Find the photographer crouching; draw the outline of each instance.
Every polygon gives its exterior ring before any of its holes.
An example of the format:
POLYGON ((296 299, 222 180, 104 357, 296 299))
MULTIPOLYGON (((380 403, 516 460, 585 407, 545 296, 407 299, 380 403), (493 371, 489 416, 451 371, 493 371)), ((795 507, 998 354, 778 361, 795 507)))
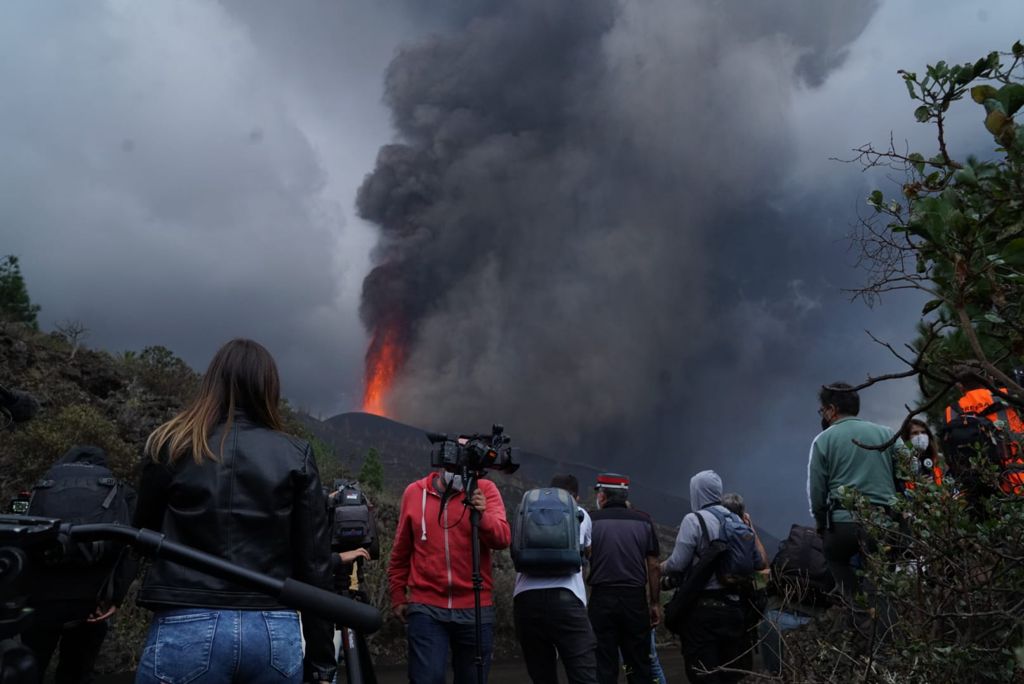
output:
POLYGON ((493 645, 494 609, 492 594, 491 551, 509 547, 511 532, 502 499, 495 484, 484 478, 486 468, 510 473, 516 469, 500 426, 495 426, 490 436, 471 435, 450 440, 445 436, 428 436, 438 446, 430 464, 439 469, 407 487, 403 495, 388 571, 393 614, 407 626, 408 678, 412 684, 442 684, 445 680, 447 660, 450 648, 455 684, 485 683, 493 645), (475 590, 479 590, 479 611, 476 607, 475 590))
MULTIPOLYGON (((365 580, 363 561, 379 559, 379 539, 372 505, 357 481, 335 480, 333 490, 328 493, 329 517, 331 524, 331 567, 334 589, 338 594, 364 603, 369 603, 368 595, 361 589, 365 580)), ((377 684, 368 647, 362 635, 344 626, 338 625, 335 632, 335 648, 339 664, 345 668, 348 684, 377 684)))

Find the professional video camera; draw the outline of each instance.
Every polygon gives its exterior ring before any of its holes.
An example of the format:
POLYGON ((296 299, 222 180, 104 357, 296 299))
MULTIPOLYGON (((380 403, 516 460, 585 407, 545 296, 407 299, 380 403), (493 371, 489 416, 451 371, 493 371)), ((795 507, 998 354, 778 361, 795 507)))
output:
POLYGON ((438 447, 431 452, 431 466, 455 473, 466 471, 479 477, 487 468, 505 473, 513 473, 519 468, 519 464, 513 462, 513 456, 510 444, 511 438, 505 435, 503 426, 494 424, 490 435, 475 434, 471 435, 461 435, 455 439, 451 439, 445 434, 427 433, 427 439, 438 447))
POLYGON ((35 415, 39 408, 39 403, 32 395, 25 392, 10 389, 0 384, 0 413, 6 417, 8 425, 28 421, 35 415))
POLYGON ((351 551, 360 548, 368 549, 372 560, 379 559, 379 542, 375 517, 370 503, 357 482, 336 478, 331 498, 331 520, 332 526, 331 547, 334 552, 351 551))

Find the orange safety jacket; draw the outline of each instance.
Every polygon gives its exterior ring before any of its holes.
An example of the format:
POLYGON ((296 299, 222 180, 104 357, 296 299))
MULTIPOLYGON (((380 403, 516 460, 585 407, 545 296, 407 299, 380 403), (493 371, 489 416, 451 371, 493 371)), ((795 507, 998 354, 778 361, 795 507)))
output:
MULTIPOLYGON (((1024 496, 1024 458, 1022 454, 1020 441, 1024 439, 1024 422, 1016 409, 1006 405, 998 395, 994 395, 990 389, 978 388, 966 392, 957 402, 958 414, 965 414, 969 413, 984 416, 994 423, 1002 423, 1007 434, 1009 451, 1001 464, 1005 471, 1000 484, 1001 489, 1006 493, 1024 496)), ((946 424, 952 423, 954 416, 954 407, 948 406, 945 413, 946 424)))
MULTIPOLYGON (((932 466, 932 477, 935 484, 941 487, 943 480, 943 471, 938 465, 932 466)), ((909 480, 904 483, 904 488, 908 490, 915 490, 917 482, 909 480)))

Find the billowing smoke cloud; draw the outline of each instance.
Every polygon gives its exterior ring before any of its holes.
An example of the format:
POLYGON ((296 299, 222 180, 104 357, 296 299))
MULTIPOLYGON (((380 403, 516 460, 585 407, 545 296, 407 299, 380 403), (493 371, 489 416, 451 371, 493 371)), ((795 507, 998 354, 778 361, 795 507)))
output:
MULTIPOLYGON (((713 465, 775 531, 806 514, 802 494, 807 445, 816 427, 814 389, 821 382, 895 368, 863 335, 864 328, 897 343, 911 335, 919 306, 890 301, 877 312, 848 304, 839 289, 859 282, 842 239, 873 180, 826 160, 868 140, 920 135, 895 70, 941 60, 970 60, 1017 40, 1024 13, 1020 0, 989 0, 984 8, 954 0, 843 1, 609 0, 563 3, 517 0, 382 0, 376 3, 239 0, 64 3, 0 2, 3 92, 0 98, 0 254, 18 253, 45 329, 62 319, 79 319, 92 330, 87 343, 113 351, 163 343, 201 369, 217 345, 236 334, 256 336, 277 355, 289 399, 325 415, 357 407, 365 333, 354 321, 373 230, 351 214, 355 190, 390 132, 380 96, 383 85, 397 136, 362 191, 361 209, 381 230, 361 312, 371 328, 388 322, 407 335, 408 363, 392 398, 397 416, 435 430, 485 429, 493 419, 505 422, 516 444, 611 468, 683 493, 690 472, 713 465)), ((907 391, 886 387, 864 393, 868 418, 895 421, 907 391)))
POLYGON ((489 4, 448 32, 402 51, 387 70, 386 97, 402 142, 381 148, 377 166, 359 192, 359 213, 381 227, 378 265, 364 282, 363 318, 370 331, 398 327, 408 347, 407 365, 393 390, 389 408, 400 418, 427 425, 485 426, 497 416, 536 444, 598 449, 597 459, 616 462, 614 442, 663 450, 677 412, 692 409, 696 391, 710 404, 728 402, 727 395, 693 383, 710 359, 733 370, 756 367, 788 337, 787 325, 821 306, 806 284, 788 276, 753 285, 750 300, 734 289, 738 273, 718 257, 724 244, 743 252, 776 230, 763 204, 779 190, 779 169, 793 156, 788 112, 795 89, 820 84, 870 19, 875 5, 865 2, 839 10, 830 3, 764 3, 688 1, 555 3, 521 0, 489 4))

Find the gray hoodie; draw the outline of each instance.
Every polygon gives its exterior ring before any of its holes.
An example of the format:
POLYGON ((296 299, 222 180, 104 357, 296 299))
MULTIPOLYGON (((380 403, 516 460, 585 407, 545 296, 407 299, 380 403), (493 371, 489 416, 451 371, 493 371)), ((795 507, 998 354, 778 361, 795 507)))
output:
MULTIPOLYGON (((717 517, 709 512, 702 514, 698 512, 713 503, 723 512, 729 512, 719 504, 722 493, 722 482, 720 476, 712 470, 704 470, 691 477, 690 486, 690 499, 692 512, 685 515, 681 522, 680 527, 672 553, 665 564, 665 571, 669 573, 684 573, 696 559, 698 551, 704 549, 705 543, 702 539, 702 531, 697 516, 701 515, 707 527, 709 540, 717 539, 720 533, 720 523, 717 517)), ((722 587, 713 575, 705 589, 717 589, 722 587)))

